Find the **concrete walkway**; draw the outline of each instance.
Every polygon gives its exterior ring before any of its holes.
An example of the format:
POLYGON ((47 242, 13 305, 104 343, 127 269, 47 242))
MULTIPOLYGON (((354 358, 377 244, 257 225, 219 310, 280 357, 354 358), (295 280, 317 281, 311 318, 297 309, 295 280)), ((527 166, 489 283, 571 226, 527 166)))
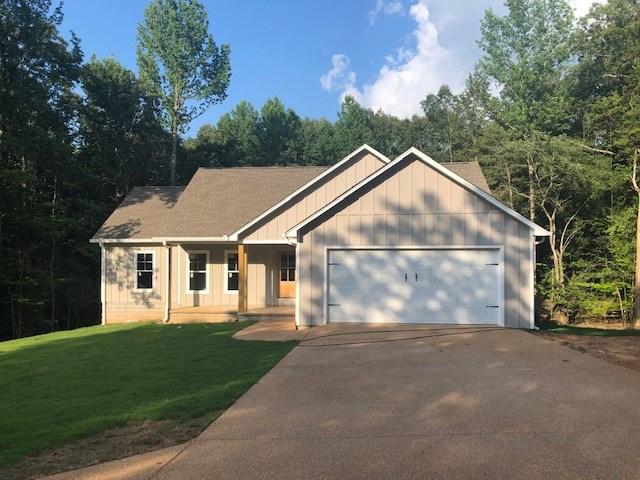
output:
POLYGON ((640 457, 636 451, 640 440, 640 373, 607 363, 522 331, 486 328, 412 327, 408 326, 382 327, 318 327, 306 332, 306 339, 198 437, 147 477, 155 479, 355 479, 467 479, 640 478, 640 457))

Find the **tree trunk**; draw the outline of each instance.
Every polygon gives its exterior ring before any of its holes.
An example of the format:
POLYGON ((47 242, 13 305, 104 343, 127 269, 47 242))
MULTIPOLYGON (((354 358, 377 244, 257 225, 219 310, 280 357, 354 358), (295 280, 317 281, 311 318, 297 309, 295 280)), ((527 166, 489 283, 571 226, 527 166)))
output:
POLYGON ((536 199, 536 193, 534 181, 534 173, 533 159, 531 153, 527 151, 528 180, 529 190, 529 218, 531 221, 535 221, 536 199))
POLYGON ((177 130, 174 126, 171 133, 172 137, 172 145, 170 165, 170 185, 175 187, 176 183, 176 175, 177 153, 177 130))
POLYGON ((638 157, 640 154, 640 149, 636 149, 634 153, 631 179, 632 185, 638 197, 638 207, 636 223, 636 237, 635 241, 636 245, 636 258, 635 265, 634 288, 634 304, 632 322, 636 328, 640 328, 640 186, 637 179, 638 157))
MULTIPOLYGON (((638 208, 636 224, 636 256, 635 267, 634 290, 633 324, 636 328, 640 328, 640 192, 638 192, 638 208)), ((635 174, 635 167, 634 172, 635 174)))

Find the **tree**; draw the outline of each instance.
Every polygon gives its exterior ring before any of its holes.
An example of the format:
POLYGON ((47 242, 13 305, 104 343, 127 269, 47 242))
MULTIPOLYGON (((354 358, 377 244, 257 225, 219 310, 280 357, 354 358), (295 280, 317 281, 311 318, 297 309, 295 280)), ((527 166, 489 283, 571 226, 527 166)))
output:
POLYGON ((271 98, 266 101, 262 107, 260 113, 257 126, 261 147, 259 154, 261 158, 260 164, 286 164, 299 162, 300 153, 297 147, 296 142, 300 125, 300 119, 296 113, 291 109, 286 109, 282 102, 277 98, 271 98))
POLYGON ((80 112, 79 126, 80 146, 79 153, 94 174, 99 177, 101 189, 107 189, 104 196, 107 201, 108 209, 121 200, 133 186, 151 183, 163 183, 167 176, 159 161, 162 155, 168 151, 165 133, 159 121, 159 114, 132 71, 125 68, 113 59, 99 60, 94 57, 83 67, 82 77, 82 86, 85 96, 80 112))
POLYGON ((172 142, 170 169, 170 183, 175 186, 178 136, 192 120, 203 113, 210 105, 224 101, 230 78, 229 48, 226 44, 218 47, 208 32, 208 19, 204 7, 197 0, 152 0, 145 10, 145 18, 138 28, 138 44, 137 57, 141 80, 150 94, 158 98, 165 114, 165 120, 171 134, 172 142))
POLYGON ((335 124, 335 136, 336 142, 339 147, 340 156, 345 156, 351 151, 365 143, 369 144, 373 143, 374 135, 370 123, 370 111, 360 106, 353 97, 348 95, 343 100, 340 111, 338 115, 338 119, 335 124))
POLYGON ((71 126, 75 117, 78 101, 74 88, 79 77, 82 54, 77 37, 73 34, 69 43, 57 32, 63 18, 60 6, 51 11, 51 2, 47 0, 6 0, 0 4, 0 140, 0 316, 11 321, 8 327, 4 324, 0 335, 16 337, 41 330, 43 324, 52 329, 60 306, 57 302, 59 247, 75 224, 69 220, 69 211, 72 207, 69 181, 76 173, 72 159, 74 138, 71 126))
POLYGON ((633 201, 631 195, 635 196, 636 219, 634 301, 633 320, 636 326, 640 326, 640 191, 638 187, 637 166, 640 149, 640 66, 638 62, 640 53, 640 0, 611 0, 605 4, 594 6, 589 14, 582 20, 575 39, 578 61, 574 73, 573 93, 582 113, 582 144, 584 148, 606 153, 612 157, 612 167, 625 169, 630 180, 624 189, 615 192, 618 197, 611 201, 612 208, 617 207, 623 214, 633 201))
MULTIPOLYGON (((563 133, 569 123, 570 111, 565 78, 572 57, 571 42, 573 31, 573 12, 566 0, 506 0, 507 15, 500 17, 488 9, 481 23, 481 38, 479 45, 485 53, 479 64, 481 70, 499 89, 499 100, 493 101, 491 111, 493 118, 517 140, 530 140, 536 132, 551 134, 563 133)), ((529 181, 529 218, 535 220, 536 206, 533 154, 527 152, 526 159, 529 181)))
POLYGON ((258 161, 258 154, 260 150, 260 139, 258 131, 258 127, 259 115, 256 109, 248 102, 242 101, 230 112, 221 116, 216 127, 216 142, 219 146, 221 158, 227 158, 232 160, 235 165, 255 165, 258 161))

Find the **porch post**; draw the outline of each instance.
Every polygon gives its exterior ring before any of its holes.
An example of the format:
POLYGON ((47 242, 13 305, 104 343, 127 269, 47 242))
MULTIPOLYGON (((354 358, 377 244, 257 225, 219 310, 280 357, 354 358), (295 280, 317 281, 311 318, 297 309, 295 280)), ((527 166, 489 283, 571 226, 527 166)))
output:
POLYGON ((248 246, 243 244, 238 244, 238 313, 245 313, 248 309, 248 300, 247 296, 248 286, 248 246))

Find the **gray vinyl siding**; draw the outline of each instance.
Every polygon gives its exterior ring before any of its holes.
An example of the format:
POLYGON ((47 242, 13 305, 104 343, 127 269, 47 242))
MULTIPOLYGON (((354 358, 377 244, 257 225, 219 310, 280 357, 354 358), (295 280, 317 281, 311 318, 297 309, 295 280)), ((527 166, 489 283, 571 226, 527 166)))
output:
POLYGON ((253 227, 253 230, 244 237, 247 240, 270 241, 282 241, 284 232, 329 203, 350 188, 383 166, 384 162, 377 157, 368 152, 363 152, 355 157, 314 186, 302 194, 292 203, 267 218, 253 227))
POLYGON ((532 298, 530 245, 533 240, 531 229, 478 196, 441 175, 421 161, 408 158, 406 162, 386 174, 384 179, 375 182, 334 210, 312 223, 302 233, 299 256, 299 321, 301 325, 315 325, 323 323, 323 314, 325 275, 325 249, 330 246, 468 246, 504 246, 505 326, 525 329, 530 326, 532 298))

